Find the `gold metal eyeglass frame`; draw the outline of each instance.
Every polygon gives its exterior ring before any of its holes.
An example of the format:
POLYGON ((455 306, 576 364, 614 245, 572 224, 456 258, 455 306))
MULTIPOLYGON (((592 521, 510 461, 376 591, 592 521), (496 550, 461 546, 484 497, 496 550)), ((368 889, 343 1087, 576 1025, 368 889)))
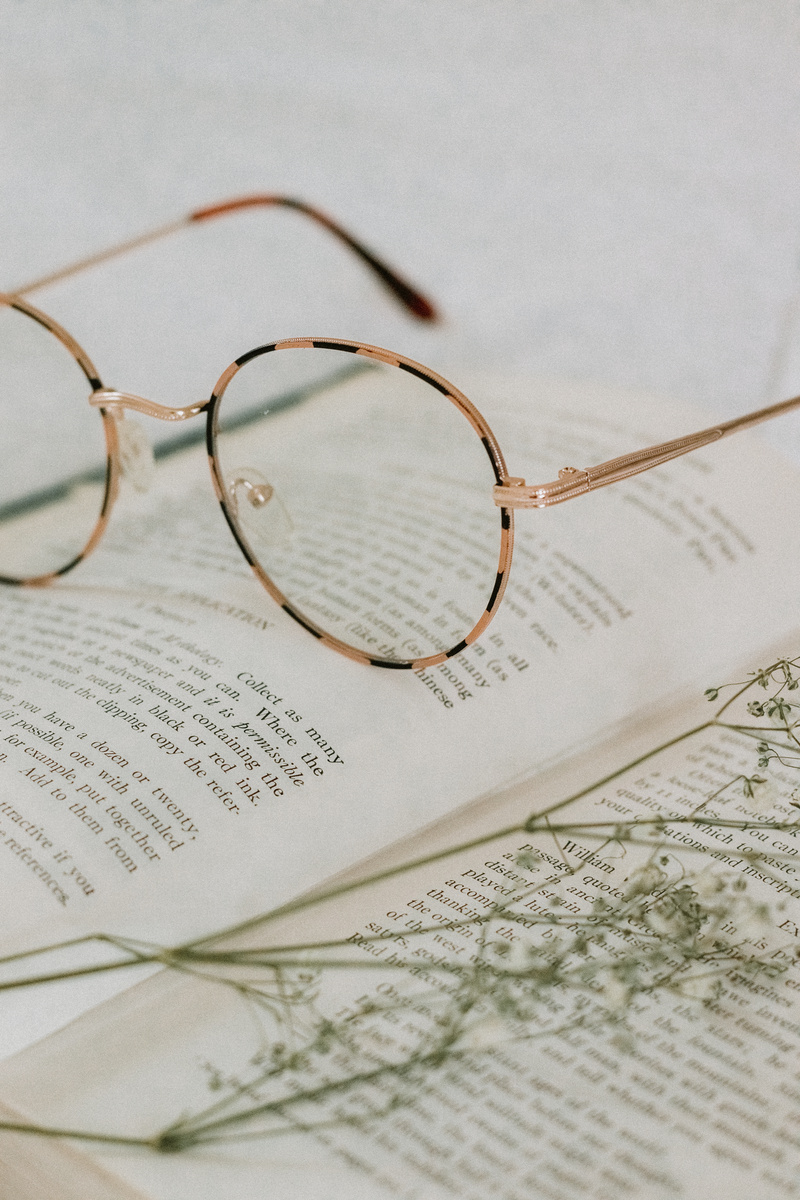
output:
POLYGON ((437 320, 435 305, 329 216, 300 200, 279 195, 257 193, 194 211, 181 219, 87 257, 0 296, 0 305, 15 309, 48 329, 74 357, 92 387, 88 402, 98 410, 103 422, 107 455, 105 488, 98 520, 82 550, 58 571, 21 580, 0 575, 0 582, 24 586, 46 586, 78 565, 97 545, 108 524, 122 474, 118 422, 128 410, 173 423, 206 413, 206 442, 213 487, 230 530, 259 581, 282 608, 320 641, 355 661, 388 668, 419 670, 440 664, 464 650, 481 636, 496 613, 508 582, 513 546, 515 509, 549 507, 628 478, 755 425, 800 408, 800 396, 755 411, 686 436, 635 451, 585 469, 564 467, 554 482, 532 485, 508 473, 502 452, 485 418, 465 396, 440 375, 414 360, 368 344, 341 339, 309 338, 288 339, 258 347, 239 357, 222 373, 208 399, 182 407, 164 406, 143 397, 105 387, 88 355, 63 327, 24 299, 30 293, 199 222, 254 207, 285 207, 304 214, 329 231, 358 256, 394 296, 414 317, 428 322, 437 320), (496 580, 484 613, 459 644, 443 652, 406 662, 375 658, 324 631, 293 607, 253 556, 231 510, 215 449, 219 404, 227 386, 243 365, 262 354, 292 348, 321 348, 351 353, 408 371, 435 388, 462 412, 482 441, 494 471, 493 503, 500 509, 500 548, 496 580))

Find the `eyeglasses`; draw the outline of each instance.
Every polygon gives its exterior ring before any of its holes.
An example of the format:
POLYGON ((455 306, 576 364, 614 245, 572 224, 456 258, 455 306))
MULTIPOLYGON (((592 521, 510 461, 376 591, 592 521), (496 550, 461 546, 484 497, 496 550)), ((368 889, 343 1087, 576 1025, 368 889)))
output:
MULTIPOLYGON (((190 225, 251 207, 283 206, 310 217, 355 252, 411 314, 424 321, 436 320, 435 308, 425 297, 334 221, 300 200, 257 194, 207 208, 0 296, 0 381, 12 437, 0 485, 0 582, 42 586, 71 570, 92 551, 104 534, 123 474, 135 477, 142 455, 137 425, 125 416, 129 410, 172 423, 206 415, 205 436, 213 486, 229 529, 257 577, 276 602, 318 640, 355 660, 386 668, 418 670, 443 663, 479 638, 497 611, 510 575, 515 509, 550 507, 644 471, 800 406, 800 396, 692 434, 581 470, 565 467, 554 482, 531 486, 508 473, 501 449, 484 417, 459 390, 435 372, 406 357, 360 342, 319 338, 290 339, 262 345, 239 357, 223 372, 208 399, 183 407, 167 407, 135 395, 106 388, 86 353, 62 327, 22 298, 39 288, 190 225)), ((176 449, 167 442, 155 452, 163 458, 176 449)))

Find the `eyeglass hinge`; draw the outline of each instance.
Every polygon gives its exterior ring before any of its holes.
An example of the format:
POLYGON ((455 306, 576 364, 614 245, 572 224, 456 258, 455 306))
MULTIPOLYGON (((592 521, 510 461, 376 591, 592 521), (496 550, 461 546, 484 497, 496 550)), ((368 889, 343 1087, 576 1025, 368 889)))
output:
POLYGON ((525 479, 521 477, 507 477, 502 483, 494 486, 493 491, 493 498, 496 506, 505 507, 514 507, 519 504, 523 496, 522 489, 526 489, 525 479))
POLYGON ((589 471, 568 467, 560 470, 557 481, 537 486, 528 486, 523 479, 515 477, 508 478, 502 485, 496 485, 493 490, 493 498, 496 506, 511 508, 545 508, 590 490, 592 483, 589 471))

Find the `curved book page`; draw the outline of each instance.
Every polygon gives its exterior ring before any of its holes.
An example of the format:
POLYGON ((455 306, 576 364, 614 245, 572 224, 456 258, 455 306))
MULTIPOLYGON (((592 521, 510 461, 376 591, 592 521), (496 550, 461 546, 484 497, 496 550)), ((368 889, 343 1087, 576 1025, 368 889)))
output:
MULTIPOLYGON (((370 669, 327 650, 272 603, 254 579, 222 520, 209 485, 202 441, 156 448, 155 486, 146 494, 125 494, 101 548, 79 569, 47 590, 0 590, 0 939, 5 954, 98 931, 174 945, 250 919, 445 814, 597 741, 633 716, 714 679, 728 662, 796 623, 794 564, 800 561, 800 496, 793 471, 747 434, 549 512, 519 513, 511 582, 499 614, 479 642, 439 666, 419 672, 370 669)), ((665 400, 564 383, 458 379, 495 426, 512 468, 544 478, 568 461, 593 462, 703 423, 696 414, 665 400)), ((92 989, 61 994, 46 1016, 19 1000, 4 1028, 9 1050, 91 1003, 92 989)), ((398 554, 396 595, 382 620, 409 628, 428 617, 398 554)), ((22 516, 35 534, 36 510, 22 516)), ((462 545, 468 577, 472 548, 462 545)))

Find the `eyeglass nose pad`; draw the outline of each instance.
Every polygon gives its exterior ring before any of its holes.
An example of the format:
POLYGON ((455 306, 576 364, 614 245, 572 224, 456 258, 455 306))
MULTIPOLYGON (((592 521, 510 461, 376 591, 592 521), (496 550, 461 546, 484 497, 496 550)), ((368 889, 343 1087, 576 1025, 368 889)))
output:
POLYGON ((274 487, 262 474, 251 468, 239 468, 233 470, 226 486, 229 508, 255 547, 286 549, 295 528, 286 508, 274 487))
POLYGON ((116 416, 118 456, 123 478, 127 479, 138 493, 144 493, 148 491, 153 481, 155 466, 153 450, 145 431, 139 423, 127 416, 122 417, 116 416))

